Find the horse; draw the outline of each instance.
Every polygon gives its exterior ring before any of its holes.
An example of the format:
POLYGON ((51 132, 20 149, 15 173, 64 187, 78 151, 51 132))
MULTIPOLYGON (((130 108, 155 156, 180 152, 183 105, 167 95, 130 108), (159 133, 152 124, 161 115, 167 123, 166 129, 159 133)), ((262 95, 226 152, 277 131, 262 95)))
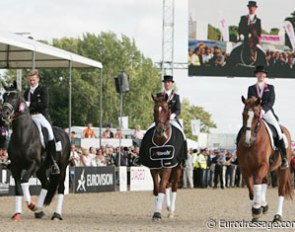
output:
MULTIPOLYGON (((171 183, 172 194, 171 195, 171 199, 166 199, 171 205, 167 205, 168 215, 169 218, 173 218, 175 210, 176 193, 178 188, 178 184, 181 174, 181 164, 187 157, 187 147, 185 138, 183 132, 179 128, 177 122, 174 123, 170 122, 170 115, 171 113, 168 104, 169 100, 167 96, 156 97, 152 95, 152 98, 154 102, 154 123, 146 132, 141 143, 139 156, 142 164, 150 168, 150 172, 153 180, 153 193, 155 197, 155 210, 151 220, 158 221, 162 219, 161 213, 162 209, 162 205, 164 200, 166 189, 169 185, 171 183), (160 176, 160 182, 158 181, 160 176)), ((167 194, 166 197, 170 198, 167 194)))
POLYGON ((55 127, 53 128, 55 139, 61 142, 61 152, 57 152, 57 160, 60 170, 60 174, 56 175, 50 175, 48 180, 48 174, 51 164, 51 160, 46 154, 46 150, 43 146, 40 136, 40 130, 33 121, 27 107, 26 103, 19 90, 17 90, 16 81, 11 87, 2 82, 5 91, 3 98, 2 119, 11 125, 12 129, 12 133, 8 147, 8 155, 11 162, 9 168, 15 181, 15 212, 11 219, 15 221, 20 221, 22 210, 22 191, 28 208, 35 213, 35 217, 40 219, 45 216, 43 209, 43 205, 49 205, 58 189, 58 196, 56 209, 51 218, 53 220, 62 220, 62 207, 65 187, 64 182, 66 174, 66 170, 70 154, 70 141, 66 132, 60 128, 55 127), (41 184, 42 188, 36 204, 33 200, 32 202, 29 188, 29 178, 35 173, 41 184))
MULTIPOLYGON (((237 154, 242 174, 249 191, 249 197, 251 202, 252 212, 252 221, 256 221, 264 214, 268 212, 268 205, 266 199, 266 195, 268 179, 268 175, 270 171, 276 171, 278 182, 278 207, 273 219, 274 222, 282 221, 283 205, 284 197, 292 199, 293 191, 290 169, 280 169, 281 158, 279 152, 273 148, 270 136, 265 122, 261 118, 261 99, 254 97, 246 100, 242 95, 242 101, 245 106, 243 112, 243 131, 242 136, 238 143, 237 154), (270 159, 272 159, 273 163, 270 163, 270 159)), ((291 159, 291 139, 289 131, 285 127, 281 126, 282 129, 288 141, 287 156, 289 163, 291 159)))
POLYGON ((267 61, 265 52, 263 50, 257 42, 253 42, 257 40, 255 38, 255 40, 251 37, 245 41, 237 43, 237 44, 233 49, 230 54, 226 65, 229 73, 229 75, 237 76, 252 76, 253 74, 253 69, 257 66, 262 66, 266 67, 267 65, 267 61))

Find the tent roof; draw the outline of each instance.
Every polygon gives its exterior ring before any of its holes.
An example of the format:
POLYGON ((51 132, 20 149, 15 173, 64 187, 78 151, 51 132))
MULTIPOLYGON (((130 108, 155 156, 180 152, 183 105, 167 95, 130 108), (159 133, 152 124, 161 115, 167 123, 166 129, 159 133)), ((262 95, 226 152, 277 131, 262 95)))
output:
POLYGON ((0 32, 0 69, 10 69, 33 68, 33 60, 35 55, 35 68, 62 68, 69 67, 70 62, 71 60, 71 67, 76 68, 88 68, 92 67, 97 68, 102 68, 102 64, 99 62, 55 47, 18 35, 10 33, 4 32, 0 32))

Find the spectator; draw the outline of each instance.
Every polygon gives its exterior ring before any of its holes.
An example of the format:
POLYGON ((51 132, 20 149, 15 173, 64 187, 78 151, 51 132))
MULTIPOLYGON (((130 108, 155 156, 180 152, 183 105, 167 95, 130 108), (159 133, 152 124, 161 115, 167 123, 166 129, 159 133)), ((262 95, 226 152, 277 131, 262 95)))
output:
POLYGON ((215 164, 214 181, 214 188, 217 188, 218 184, 219 181, 222 189, 224 189, 223 174, 223 167, 225 160, 224 156, 221 151, 219 151, 217 156, 213 159, 213 161, 215 164))
POLYGON ((142 140, 143 136, 143 134, 139 125, 137 125, 133 134, 133 138, 136 139, 142 140))
POLYGON ((75 131, 71 131, 70 136, 71 141, 72 139, 76 139, 77 137, 76 132, 75 131))
POLYGON ((122 137, 120 138, 125 138, 125 137, 121 131, 120 127, 119 129, 118 127, 117 130, 115 134, 114 133, 114 138, 120 139, 118 138, 122 137))
POLYGON ((89 149, 84 149, 86 148, 82 149, 81 163, 82 163, 84 167, 90 167, 92 166, 94 162, 93 158, 89 155, 89 149))
POLYGON ((190 188, 194 188, 193 179, 193 164, 194 166, 193 157, 193 150, 191 147, 188 152, 188 154, 187 158, 185 162, 185 167, 183 171, 183 188, 187 188, 188 187, 187 182, 188 182, 190 188))
POLYGON ((110 125, 107 125, 106 129, 105 130, 102 135, 102 138, 114 138, 114 134, 113 133, 110 129, 110 125))
POLYGON ((96 161, 96 166, 106 166, 106 160, 104 154, 104 150, 102 148, 98 148, 100 149, 97 149, 95 161, 96 161))
POLYGON ((88 123, 87 128, 85 128, 83 132, 83 137, 81 138, 97 138, 97 136, 95 135, 92 123, 88 123))
POLYGON ((225 173, 225 185, 227 188, 232 187, 233 187, 234 181, 233 182, 233 177, 234 165, 232 163, 233 159, 233 155, 228 151, 227 152, 225 155, 225 164, 224 164, 226 168, 225 173))
POLYGON ((75 166, 76 167, 81 166, 80 161, 80 156, 76 149, 76 148, 75 144, 73 144, 71 145, 70 160, 70 164, 71 166, 75 166))

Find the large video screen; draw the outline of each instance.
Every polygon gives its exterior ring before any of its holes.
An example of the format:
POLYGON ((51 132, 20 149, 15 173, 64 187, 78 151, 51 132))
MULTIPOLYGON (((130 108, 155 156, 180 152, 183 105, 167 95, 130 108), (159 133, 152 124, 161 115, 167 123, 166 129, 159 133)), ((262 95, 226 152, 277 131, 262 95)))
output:
POLYGON ((219 76, 242 77, 253 77, 255 67, 261 65, 267 68, 269 77, 284 78, 295 78, 295 38, 294 34, 295 22, 295 1, 285 0, 278 1, 274 0, 247 1, 239 0, 201 0, 189 0, 189 13, 188 72, 189 76, 219 76))

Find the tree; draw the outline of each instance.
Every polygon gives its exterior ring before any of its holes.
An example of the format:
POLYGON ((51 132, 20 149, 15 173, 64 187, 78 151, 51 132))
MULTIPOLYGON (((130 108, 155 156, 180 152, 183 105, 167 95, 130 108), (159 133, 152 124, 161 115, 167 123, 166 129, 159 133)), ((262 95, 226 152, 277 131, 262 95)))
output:
POLYGON ((219 41, 221 37, 221 34, 220 30, 214 27, 210 24, 208 24, 208 40, 210 40, 219 41))
POLYGON ((216 124, 212 121, 211 116, 211 115, 202 108, 197 106, 191 105, 188 99, 183 99, 182 104, 182 111, 180 116, 184 121, 184 130, 187 137, 192 139, 196 139, 196 137, 192 135, 191 126, 191 121, 197 119, 201 120, 201 126, 200 131, 203 132, 208 133, 211 127, 212 128, 216 128, 216 124))
POLYGON ((229 33, 230 41, 233 42, 237 42, 238 40, 238 27, 233 25, 231 26, 229 26, 229 33))

